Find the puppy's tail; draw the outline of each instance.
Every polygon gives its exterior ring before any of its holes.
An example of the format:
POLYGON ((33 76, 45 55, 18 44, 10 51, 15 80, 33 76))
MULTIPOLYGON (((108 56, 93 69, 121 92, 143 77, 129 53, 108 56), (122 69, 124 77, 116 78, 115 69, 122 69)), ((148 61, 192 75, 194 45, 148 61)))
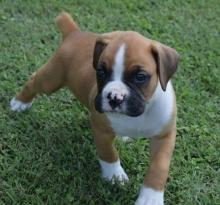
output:
POLYGON ((63 12, 61 13, 55 18, 55 22, 58 27, 60 30, 61 31, 63 40, 68 36, 71 32, 80 31, 80 29, 77 24, 73 21, 72 17, 67 12, 63 12))

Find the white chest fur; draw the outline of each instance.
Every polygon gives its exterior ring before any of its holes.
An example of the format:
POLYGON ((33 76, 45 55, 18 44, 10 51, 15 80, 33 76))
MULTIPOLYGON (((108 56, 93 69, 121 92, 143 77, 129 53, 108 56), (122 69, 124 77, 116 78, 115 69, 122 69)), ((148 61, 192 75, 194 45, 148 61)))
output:
POLYGON ((165 92, 162 90, 159 81, 157 87, 151 99, 146 105, 145 112, 141 115, 137 117, 130 117, 122 114, 116 113, 108 113, 107 116, 115 133, 121 136, 125 135, 131 137, 139 136, 150 137, 154 136, 160 133, 160 131, 164 128, 171 118, 174 106, 174 94, 171 82, 167 83, 167 88, 165 92))

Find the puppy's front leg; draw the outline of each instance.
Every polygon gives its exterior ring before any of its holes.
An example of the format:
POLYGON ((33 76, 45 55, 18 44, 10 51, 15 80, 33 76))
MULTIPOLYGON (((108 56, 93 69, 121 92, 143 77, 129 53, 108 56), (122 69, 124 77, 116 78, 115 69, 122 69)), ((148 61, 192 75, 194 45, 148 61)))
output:
POLYGON ((155 137, 151 139, 150 150, 150 164, 149 168, 146 173, 144 181, 144 184, 141 189, 137 200, 134 205, 163 205, 164 203, 164 189, 165 185, 168 175, 170 162, 175 143, 176 130, 175 129, 164 135, 163 136, 155 137))
POLYGON ((98 155, 102 173, 102 177, 114 183, 114 179, 122 183, 123 185, 124 181, 128 181, 128 177, 121 165, 117 150, 116 149, 114 145, 115 134, 112 131, 110 127, 104 126, 101 122, 97 122, 93 119, 91 122, 92 129, 94 133, 94 139, 98 155))

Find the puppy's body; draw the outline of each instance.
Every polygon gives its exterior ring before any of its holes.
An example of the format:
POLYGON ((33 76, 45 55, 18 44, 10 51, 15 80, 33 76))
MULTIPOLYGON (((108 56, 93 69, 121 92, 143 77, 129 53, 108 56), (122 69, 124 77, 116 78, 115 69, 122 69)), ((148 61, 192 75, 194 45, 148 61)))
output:
POLYGON ((65 69, 65 77, 66 79, 64 83, 72 90, 74 94, 87 108, 92 109, 94 103, 90 102, 91 100, 89 96, 94 95, 95 98, 96 86, 96 80, 95 75, 96 75, 95 71, 92 66, 93 54, 94 46, 95 42, 98 37, 99 36, 93 33, 81 32, 77 30, 66 37, 57 52, 61 59, 64 65, 61 69, 65 69), (82 91, 83 88, 83 93, 82 91))
POLYGON ((129 180, 124 170, 121 166, 118 154, 113 144, 115 134, 133 136, 143 136, 151 138, 150 156, 150 165, 145 177, 144 184, 141 189, 136 205, 144 205, 163 204, 163 192, 168 173, 170 161, 175 142, 176 124, 176 110, 175 95, 170 81, 169 80, 177 68, 178 55, 175 50, 159 43, 145 38, 138 33, 129 31, 125 33, 121 31, 103 34, 98 34, 86 32, 82 32, 68 14, 62 13, 56 20, 63 36, 63 40, 60 46, 54 54, 44 66, 34 73, 23 89, 11 102, 11 106, 12 110, 23 110, 30 107, 32 99, 40 92, 51 93, 66 85, 74 94, 91 112, 91 125, 102 171, 103 177, 110 180, 115 177, 122 181, 129 180))

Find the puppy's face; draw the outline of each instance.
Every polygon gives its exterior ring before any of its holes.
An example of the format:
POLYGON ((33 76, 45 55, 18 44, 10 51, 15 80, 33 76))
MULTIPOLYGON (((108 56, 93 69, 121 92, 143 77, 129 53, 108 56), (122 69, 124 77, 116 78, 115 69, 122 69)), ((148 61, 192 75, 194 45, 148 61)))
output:
POLYGON ((111 39, 102 39, 97 41, 95 46, 93 64, 96 70, 98 93, 95 100, 95 106, 97 111, 101 112, 116 112, 135 117, 140 115, 144 112, 146 104, 152 96, 156 88, 159 77, 162 88, 165 92, 167 82, 176 69, 177 65, 178 55, 175 50, 145 38, 139 34, 134 32, 124 32, 119 35, 111 39))

